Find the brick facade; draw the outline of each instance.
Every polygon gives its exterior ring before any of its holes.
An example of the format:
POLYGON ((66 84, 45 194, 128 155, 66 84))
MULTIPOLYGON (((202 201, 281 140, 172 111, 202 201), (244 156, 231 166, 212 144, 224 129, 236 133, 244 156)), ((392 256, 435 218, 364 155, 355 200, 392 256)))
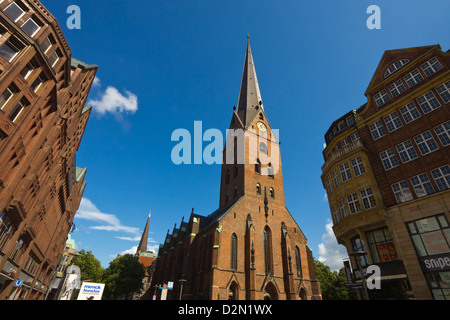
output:
POLYGON ((84 105, 98 66, 88 65, 71 57, 72 53, 56 20, 37 0, 7 1, 0 2, 0 53, 0 91, 2 95, 0 102, 0 258, 0 299, 7 297, 14 299, 43 299, 48 289, 64 246, 85 187, 84 177, 87 169, 76 167, 75 153, 80 144, 91 110, 84 105), (24 280, 21 287, 13 287, 15 280, 24 280))

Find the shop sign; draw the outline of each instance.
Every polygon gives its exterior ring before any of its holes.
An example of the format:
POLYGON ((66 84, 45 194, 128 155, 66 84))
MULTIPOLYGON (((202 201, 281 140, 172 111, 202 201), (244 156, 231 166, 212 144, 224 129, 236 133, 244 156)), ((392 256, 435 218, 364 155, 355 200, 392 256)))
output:
POLYGON ((420 263, 424 272, 445 271, 446 271, 450 270, 450 252, 447 253, 438 255, 419 257, 419 259, 420 263))

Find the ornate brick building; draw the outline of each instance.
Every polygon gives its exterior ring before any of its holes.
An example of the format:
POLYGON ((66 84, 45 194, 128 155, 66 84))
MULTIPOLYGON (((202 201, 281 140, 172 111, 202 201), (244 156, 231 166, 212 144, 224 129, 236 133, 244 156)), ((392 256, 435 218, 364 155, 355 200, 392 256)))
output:
MULTIPOLYGON (((369 298, 386 299, 450 299, 450 215, 449 211, 450 195, 450 110, 450 53, 442 51, 439 45, 385 51, 366 91, 367 103, 334 121, 324 137, 327 145, 323 152, 325 163, 322 167, 322 180, 327 192, 334 225, 333 229, 339 243, 345 246, 349 253, 360 251, 359 257, 350 256, 350 261, 354 270, 374 264, 381 268, 381 290, 369 290, 369 298)), ((355 272, 356 279, 360 282, 361 276, 355 272)), ((359 291, 360 297, 365 298, 364 291, 359 291)))
POLYGON ((259 300, 264 299, 321 299, 320 285, 316 278, 312 254, 305 236, 285 205, 283 179, 279 143, 267 118, 261 97, 250 46, 248 42, 238 103, 233 113, 224 152, 220 188, 219 208, 206 217, 192 212, 188 221, 182 220, 180 226, 167 233, 165 241, 160 247, 152 283, 152 296, 157 287, 172 281, 175 289, 168 291, 167 299, 210 299, 214 300, 235 299, 259 300))
POLYGON ((0 214, 0 299, 7 297, 14 299, 44 299, 64 246, 85 187, 84 177, 87 169, 76 167, 75 154, 78 148, 90 114, 90 108, 84 105, 98 67, 86 64, 71 57, 72 52, 56 20, 37 0, 6 0, 0 2, 0 214), (14 286, 16 280, 23 280, 21 286, 14 286))

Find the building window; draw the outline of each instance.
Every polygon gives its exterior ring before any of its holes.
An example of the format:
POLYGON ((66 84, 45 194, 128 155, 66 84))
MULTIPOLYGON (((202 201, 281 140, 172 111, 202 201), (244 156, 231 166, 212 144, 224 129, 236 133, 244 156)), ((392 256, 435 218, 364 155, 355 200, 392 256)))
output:
POLYGON ((450 144, 450 121, 448 121, 434 128, 434 130, 440 141, 443 146, 446 146, 450 144))
POLYGON ((13 227, 11 222, 9 218, 7 217, 5 212, 1 212, 0 217, 0 251, 4 251, 3 250, 11 237, 13 233, 13 227))
POLYGON ((25 66, 21 72, 21 76, 22 75, 24 79, 27 79, 32 72, 36 69, 37 65, 36 61, 33 59, 25 66))
POLYGON ((9 258, 16 263, 19 264, 21 258, 23 254, 25 248, 24 247, 24 243, 22 239, 18 239, 16 242, 9 258))
POLYGON ((327 189, 329 194, 331 194, 331 193, 333 190, 330 177, 327 177, 326 180, 327 189))
POLYGON ((267 156, 268 152, 267 149, 267 145, 263 142, 261 142, 260 145, 260 153, 266 154, 267 156))
POLYGON ((271 163, 269 163, 268 166, 268 177, 274 179, 274 172, 273 167, 271 163))
POLYGON ((396 249, 391 235, 387 227, 385 227, 380 229, 372 231, 366 232, 366 236, 370 252, 374 263, 378 263, 387 261, 396 260, 398 257, 396 249))
POLYGON ((4 109, 3 108, 8 102, 14 94, 18 91, 17 87, 14 86, 16 85, 11 84, 2 94, 0 97, 0 109, 4 109))
POLYGON ((397 203, 402 203, 413 199, 412 193, 411 192, 405 180, 399 182, 392 185, 392 189, 396 198, 397 203))
POLYGON ((14 58, 20 51, 20 47, 9 40, 6 41, 6 42, 1 45, 0 46, 0 56, 2 57, 9 62, 11 62, 14 58))
POLYGON ((271 234, 270 230, 267 226, 264 230, 264 250, 265 270, 266 274, 269 273, 273 273, 272 266, 272 247, 271 234))
POLYGON ((26 98, 22 98, 13 109, 10 113, 8 117, 11 121, 15 122, 19 115, 20 115, 24 108, 28 106, 29 104, 28 100, 26 98))
POLYGON ((261 163, 258 158, 257 160, 256 158, 255 167, 255 173, 261 174, 261 163))
POLYGON ((40 74, 32 84, 30 87, 36 94, 37 91, 40 87, 46 80, 45 76, 41 74, 40 74))
POLYGON ((415 150, 411 141, 409 140, 408 140, 396 146, 397 151, 400 157, 402 162, 405 163, 415 159, 419 157, 418 156, 415 150))
POLYGON ((353 171, 356 177, 357 176, 358 176, 365 173, 365 170, 364 165, 361 159, 362 158, 358 156, 357 158, 351 159, 352 167, 353 167, 353 171))
POLYGON ((435 192, 433 187, 426 173, 423 173, 410 179, 414 190, 418 198, 428 195, 432 194, 435 192))
POLYGON ((399 165, 399 163, 397 159, 393 150, 392 149, 388 149, 380 153, 380 157, 383 164, 385 170, 389 170, 399 165))
POLYGON ((392 132, 401 127, 402 127, 402 123, 396 112, 394 112, 384 117, 384 120, 388 129, 389 132, 392 132))
POLYGON ((398 60, 389 66, 384 75, 384 79, 385 78, 389 77, 392 73, 396 72, 397 70, 401 68, 409 62, 409 60, 407 59, 400 59, 402 60, 398 60))
POLYGON ((347 195, 347 200, 351 214, 355 214, 360 212, 361 210, 360 205, 357 194, 356 193, 352 193, 354 194, 347 195))
POLYGON ((259 183, 257 183, 256 188, 256 192, 257 194, 261 194, 261 187, 259 183))
POLYGON ((340 164, 339 168, 342 180, 344 182, 352 178, 350 168, 348 163, 345 163, 341 165, 340 164))
POLYGON ((41 26, 41 25, 40 21, 33 17, 31 17, 22 25, 22 29, 31 37, 32 37, 40 30, 41 26))
POLYGON ((300 251, 298 247, 296 245, 294 252, 295 250, 295 257, 297 273, 297 277, 301 278, 302 276, 301 264, 300 251))
POLYGON ((228 169, 226 172, 225 182, 227 185, 230 181, 230 173, 228 169))
POLYGON ((405 123, 409 123, 421 117, 421 116, 419 112, 416 107, 414 102, 410 102, 405 106, 400 108, 400 111, 402 115, 405 122, 405 123))
POLYGON ((396 97, 405 91, 407 90, 403 84, 402 80, 399 80, 389 85, 389 87, 388 87, 391 94, 394 98, 396 97))
POLYGON ((25 13, 27 11, 23 4, 22 4, 19 2, 15 1, 13 2, 3 10, 14 22, 17 22, 25 13))
POLYGON ((446 190, 450 188, 450 169, 449 165, 446 165, 439 168, 432 170, 431 169, 431 173, 440 192, 441 191, 446 190))
POLYGON ((369 128, 371 132, 374 141, 378 139, 386 134, 385 130, 380 120, 370 125, 369 128))
POLYGON ((354 133, 354 134, 350 136, 351 141, 353 142, 360 139, 360 136, 358 132, 354 133))
POLYGON ((414 138, 414 139, 422 155, 425 155, 434 151, 438 149, 438 147, 430 131, 427 131, 415 137, 414 138))
POLYGON ((30 253, 26 262, 23 269, 25 271, 31 275, 35 275, 37 271, 38 267, 40 263, 38 259, 36 258, 35 254, 31 253, 30 253))
MULTIPOLYGON (((364 244, 363 243, 359 236, 358 236, 351 239, 352 244, 353 252, 365 252, 364 244)), ((365 254, 354 258, 357 259, 359 258, 359 261, 358 261, 361 267, 366 267, 364 266, 368 265, 367 255, 365 254)), ((357 269, 359 268, 354 268, 357 269)))
POLYGON ((424 79, 423 77, 418 70, 419 69, 416 69, 411 72, 407 74, 404 78, 407 84, 410 88, 414 86, 420 82, 424 79))
POLYGON ((40 47, 43 53, 46 53, 50 48, 54 43, 55 45, 55 41, 54 41, 52 36, 48 36, 41 44, 40 47))
POLYGON ((388 95, 386 90, 384 89, 382 90, 376 94, 374 96, 375 101, 378 107, 379 107, 384 104, 388 102, 390 99, 388 95))
POLYGON ((450 81, 447 81, 447 82, 437 87, 436 90, 439 94, 444 102, 444 103, 448 103, 450 100, 450 81))
POLYGON ((365 210, 371 209, 372 208, 376 206, 375 200, 371 189, 370 187, 362 190, 360 190, 360 191, 363 203, 365 210))
POLYGON ((434 57, 432 58, 423 64, 422 63, 421 68, 426 75, 428 77, 435 73, 443 68, 439 61, 438 61, 436 57, 434 57))
POLYGON ((332 208, 332 214, 334 218, 336 224, 337 223, 340 221, 340 217, 336 206, 334 205, 332 208))
POLYGON ((237 270, 237 237, 235 233, 233 233, 231 237, 231 252, 230 257, 231 255, 230 268, 232 270, 237 270))
POLYGON ((269 189, 270 195, 271 198, 275 198, 274 190, 272 187, 269 189))
POLYGON ((345 139, 341 141, 340 142, 341 147, 343 147, 349 144, 348 139, 345 139))
POLYGON ((48 61, 50 65, 51 66, 53 67, 59 59, 60 58, 60 54, 56 51, 49 57, 48 61))
POLYGON ((424 114, 426 114, 440 107, 440 103, 439 102, 433 93, 431 91, 418 98, 417 101, 419 104, 424 114))
POLYGON ((333 180, 335 187, 339 186, 340 182, 337 174, 336 171, 333 171, 332 175, 333 179, 333 180))
POLYGON ((340 215, 341 213, 342 218, 346 218, 348 215, 346 208, 345 202, 344 199, 340 199, 342 200, 339 200, 339 205, 340 215))

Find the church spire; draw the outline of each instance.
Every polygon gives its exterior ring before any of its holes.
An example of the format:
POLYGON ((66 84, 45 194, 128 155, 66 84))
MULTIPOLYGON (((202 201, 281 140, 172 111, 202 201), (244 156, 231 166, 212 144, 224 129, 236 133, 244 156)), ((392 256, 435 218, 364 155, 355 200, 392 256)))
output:
POLYGON ((147 220, 146 225, 139 244, 137 248, 136 254, 138 254, 141 252, 146 252, 147 250, 148 233, 150 216, 151 216, 151 212, 150 212, 147 220))
POLYGON ((247 47, 243 71, 239 96, 237 108, 237 114, 240 119, 246 128, 250 122, 254 117, 254 116, 262 106, 262 101, 259 87, 256 74, 253 58, 250 45, 249 36, 247 36, 247 47))

